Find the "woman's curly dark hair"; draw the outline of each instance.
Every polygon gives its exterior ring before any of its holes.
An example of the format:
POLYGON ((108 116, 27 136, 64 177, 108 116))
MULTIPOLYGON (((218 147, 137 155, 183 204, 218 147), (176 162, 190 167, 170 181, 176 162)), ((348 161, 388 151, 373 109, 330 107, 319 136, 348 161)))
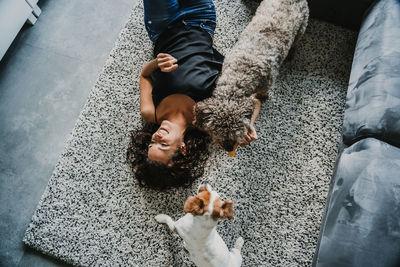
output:
POLYGON ((187 128, 184 134, 184 142, 186 146, 186 155, 183 155, 179 149, 176 150, 171 159, 172 167, 162 163, 154 161, 148 159, 148 147, 150 143, 152 135, 160 126, 145 122, 143 128, 132 132, 131 137, 131 141, 127 153, 128 160, 132 165, 132 169, 140 185, 155 189, 166 189, 172 187, 177 187, 189 185, 197 178, 203 174, 206 161, 209 156, 209 144, 212 142, 210 136, 205 132, 193 127, 187 128))

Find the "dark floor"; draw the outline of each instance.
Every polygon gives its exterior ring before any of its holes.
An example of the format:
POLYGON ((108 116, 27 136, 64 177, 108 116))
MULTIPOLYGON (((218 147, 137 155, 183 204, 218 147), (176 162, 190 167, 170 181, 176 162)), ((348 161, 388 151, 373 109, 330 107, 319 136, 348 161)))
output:
POLYGON ((79 1, 41 0, 38 4, 43 12, 34 26, 24 26, 5 56, 0 63, 0 221, 0 266, 65 266, 61 262, 42 255, 22 245, 21 240, 61 153, 77 118, 96 79, 112 47, 129 16, 131 9, 138 0, 93 0, 79 1))

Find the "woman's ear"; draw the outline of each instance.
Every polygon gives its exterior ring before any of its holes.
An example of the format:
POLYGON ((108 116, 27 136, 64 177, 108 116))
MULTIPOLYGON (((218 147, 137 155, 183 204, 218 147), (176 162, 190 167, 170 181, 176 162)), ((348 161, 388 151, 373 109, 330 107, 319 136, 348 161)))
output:
POLYGON ((224 201, 221 208, 222 208, 223 214, 222 218, 226 218, 230 220, 233 219, 234 214, 233 209, 233 201, 231 200, 227 201, 224 201))
POLYGON ((186 213, 190 213, 195 216, 198 215, 202 215, 204 212, 204 201, 197 197, 189 197, 186 201, 184 207, 184 212, 186 213))

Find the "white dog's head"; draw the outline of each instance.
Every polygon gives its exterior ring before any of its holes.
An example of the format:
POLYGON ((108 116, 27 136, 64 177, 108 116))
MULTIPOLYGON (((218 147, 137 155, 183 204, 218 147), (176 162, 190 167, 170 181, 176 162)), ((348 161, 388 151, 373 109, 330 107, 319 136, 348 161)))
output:
POLYGON ((189 197, 186 201, 184 207, 184 213, 190 213, 195 216, 210 216, 213 220, 224 219, 233 219, 233 201, 222 201, 220 197, 217 192, 212 190, 211 186, 207 182, 203 182, 199 187, 197 195, 193 197, 189 197))

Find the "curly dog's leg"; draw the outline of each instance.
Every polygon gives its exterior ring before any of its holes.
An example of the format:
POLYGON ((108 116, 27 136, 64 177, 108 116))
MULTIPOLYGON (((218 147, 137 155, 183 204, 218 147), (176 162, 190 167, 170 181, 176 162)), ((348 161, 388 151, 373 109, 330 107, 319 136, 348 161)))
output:
POLYGON ((291 47, 286 58, 289 61, 293 59, 294 57, 295 52, 301 39, 304 34, 305 31, 308 24, 308 19, 304 19, 298 31, 291 47))

